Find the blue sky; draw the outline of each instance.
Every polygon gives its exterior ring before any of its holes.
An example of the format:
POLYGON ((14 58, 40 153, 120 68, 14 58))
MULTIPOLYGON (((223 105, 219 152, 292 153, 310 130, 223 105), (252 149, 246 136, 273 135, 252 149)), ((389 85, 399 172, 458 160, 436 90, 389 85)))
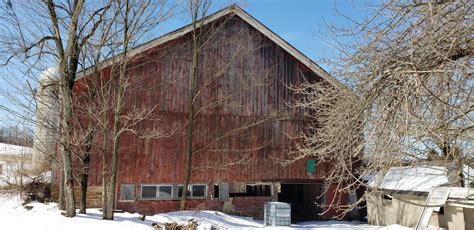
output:
POLYGON ((338 26, 348 25, 348 20, 338 15, 335 9, 353 18, 360 20, 368 13, 363 8, 363 0, 355 1, 317 0, 247 0, 247 4, 243 8, 253 16, 298 49, 315 61, 328 55, 333 55, 333 52, 324 44, 326 39, 330 39, 330 36, 321 36, 328 33, 325 22, 333 23, 338 26))
MULTIPOLYGON (((211 13, 234 2, 246 11, 296 48, 315 61, 320 59, 333 57, 334 51, 324 43, 329 41, 333 38, 327 35, 328 31, 326 27, 326 22, 339 26, 344 26, 349 25, 349 21, 337 13, 336 9, 341 13, 355 20, 360 21, 369 13, 365 7, 365 3, 373 3, 378 1, 360 0, 239 0, 216 0, 211 13)), ((178 28, 185 25, 190 21, 188 15, 178 15, 157 30, 161 31, 160 35, 178 28)), ((151 34, 149 39, 158 36, 151 34)), ((344 41, 351 42, 350 38, 344 41)))

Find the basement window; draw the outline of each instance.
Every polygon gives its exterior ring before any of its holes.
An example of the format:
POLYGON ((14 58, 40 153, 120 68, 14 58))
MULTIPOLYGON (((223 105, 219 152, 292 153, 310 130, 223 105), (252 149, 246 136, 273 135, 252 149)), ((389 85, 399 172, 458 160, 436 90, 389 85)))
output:
POLYGON ((171 185, 142 185, 141 188, 141 198, 148 199, 152 199, 159 198, 163 199, 168 198, 172 198, 173 186, 171 185))
MULTIPOLYGON (((207 185, 203 184, 193 184, 188 186, 187 197, 206 197, 207 195, 207 185)), ((178 185, 178 197, 181 197, 182 195, 184 186, 182 185, 178 185)))
POLYGON ((170 185, 161 185, 157 187, 159 188, 158 191, 158 198, 171 198, 172 196, 172 186, 170 185))
POLYGON ((156 198, 157 196, 157 186, 146 186, 142 185, 141 188, 141 198, 156 198))
POLYGON ((385 206, 391 206, 392 204, 392 199, 391 197, 387 195, 383 195, 382 198, 382 205, 385 206))
POLYGON ((135 185, 131 184, 124 184, 120 186, 122 187, 121 188, 120 199, 121 200, 125 201, 134 200, 134 197, 135 185))
POLYGON ((192 190, 191 188, 192 193, 191 193, 193 197, 205 197, 207 192, 207 186, 205 185, 192 185, 192 190))

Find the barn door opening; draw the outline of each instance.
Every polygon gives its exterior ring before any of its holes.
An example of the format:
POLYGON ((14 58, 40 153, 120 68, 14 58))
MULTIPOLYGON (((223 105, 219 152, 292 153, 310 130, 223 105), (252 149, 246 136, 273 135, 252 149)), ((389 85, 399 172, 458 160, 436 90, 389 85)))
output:
POLYGON ((280 192, 278 195, 278 201, 289 203, 291 204, 292 221, 298 221, 317 220, 322 218, 318 215, 321 211, 321 208, 316 205, 316 202, 319 203, 318 197, 320 196, 323 191, 323 184, 283 184, 282 182, 280 192))

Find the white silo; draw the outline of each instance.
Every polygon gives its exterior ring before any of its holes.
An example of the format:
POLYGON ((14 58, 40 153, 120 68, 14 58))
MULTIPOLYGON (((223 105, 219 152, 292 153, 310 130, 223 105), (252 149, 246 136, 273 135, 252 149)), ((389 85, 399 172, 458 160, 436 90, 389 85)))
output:
POLYGON ((58 136, 60 108, 59 103, 59 93, 58 74, 57 67, 51 67, 42 72, 38 80, 38 85, 36 93, 36 116, 35 137, 33 147, 33 162, 36 168, 42 171, 49 171, 51 167, 51 160, 55 155, 56 145, 58 136))

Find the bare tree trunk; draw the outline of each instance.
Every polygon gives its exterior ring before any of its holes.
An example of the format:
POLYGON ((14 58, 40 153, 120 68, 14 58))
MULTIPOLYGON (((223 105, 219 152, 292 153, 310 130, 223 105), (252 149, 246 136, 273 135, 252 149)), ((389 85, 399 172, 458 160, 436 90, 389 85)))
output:
MULTIPOLYGON (((102 156, 102 207, 102 218, 106 220, 107 206, 107 193, 108 195, 107 188, 107 167, 108 139, 108 132, 106 127, 104 127, 103 141, 102 156)), ((104 119, 103 124, 107 124, 107 114, 106 112, 103 116, 104 119)))
POLYGON ((79 213, 85 214, 86 213, 87 203, 87 196, 88 180, 90 161, 91 156, 90 153, 92 148, 92 144, 94 136, 95 130, 93 126, 92 121, 89 121, 89 130, 90 130, 87 137, 84 156, 82 160, 83 167, 80 180, 80 194, 79 213))
POLYGON ((191 77, 190 82, 191 87, 190 90, 188 106, 188 119, 189 121, 187 129, 187 148, 186 152, 185 179, 183 189, 183 191, 180 202, 180 209, 185 211, 186 207, 186 195, 188 191, 188 185, 189 185, 192 168, 192 164, 193 142, 193 127, 194 107, 193 103, 195 88, 196 64, 197 61, 195 57, 197 55, 193 53, 193 64, 191 77))
POLYGON ((116 98, 114 111, 113 136, 113 153, 112 160, 110 168, 109 183, 109 188, 106 206, 105 219, 113 220, 114 216, 116 187, 117 175, 118 161, 119 151, 120 137, 122 133, 120 127, 121 123, 120 121, 122 113, 124 100, 123 100, 125 89, 127 83, 126 74, 127 61, 129 36, 129 29, 128 20, 130 9, 130 1, 126 0, 125 5, 124 19, 123 42, 123 51, 120 57, 120 66, 118 88, 116 94, 116 98))
MULTIPOLYGON (((63 159, 63 163, 65 179, 65 190, 66 212, 66 217, 74 217, 76 214, 75 207, 74 184, 74 179, 72 165, 72 153, 71 132, 73 129, 71 122, 73 115, 73 110, 72 91, 78 63, 79 47, 77 46, 76 41, 73 41, 72 48, 69 48, 71 55, 68 68, 63 66, 61 69, 61 73, 68 75, 64 77, 63 88, 63 116, 62 125, 64 132, 62 133, 63 159)), ((59 66, 66 65, 69 63, 61 64, 68 59, 62 59, 59 66)))
POLYGON ((111 164, 110 168, 109 183, 109 188, 106 206, 105 219, 112 220, 115 207, 115 192, 117 176, 118 161, 120 138, 121 135, 120 130, 120 117, 122 112, 123 106, 123 97, 125 89, 126 80, 125 75, 126 62, 124 62, 121 67, 120 74, 120 81, 116 99, 116 107, 114 113, 113 143, 113 155, 111 164))
POLYGON ((62 168, 60 170, 61 175, 60 176, 59 193, 59 197, 58 206, 59 210, 65 210, 66 206, 65 208, 64 190, 64 174, 62 168))
POLYGON ((185 178, 184 182, 183 191, 180 200, 180 209, 185 211, 186 207, 186 195, 188 191, 188 187, 190 180, 192 168, 193 142, 193 134, 194 112, 194 101, 196 89, 197 66, 199 53, 198 42, 196 27, 196 22, 198 15, 198 9, 195 9, 193 13, 193 25, 192 40, 193 44, 192 49, 192 62, 191 73, 189 81, 188 109, 188 116, 187 139, 186 161, 185 170, 185 178))
MULTIPOLYGON (((107 201, 106 204, 105 219, 112 220, 113 220, 114 216, 115 203, 116 183, 117 177, 118 157, 119 151, 118 153, 119 141, 119 135, 117 135, 114 131, 113 150, 113 156, 111 165, 110 170, 109 184, 107 201)), ((119 124, 118 120, 117 120, 115 121, 114 122, 114 127, 118 127, 120 125, 119 124)), ((116 116, 116 120, 119 119, 119 116, 116 116)))
POLYGON ((84 214, 86 214, 87 203, 87 189, 88 179, 88 175, 87 173, 83 173, 81 174, 80 183, 80 196, 79 209, 79 213, 84 214))
POLYGON ((62 147, 62 156, 64 183, 64 196, 66 205, 65 216, 68 217, 73 217, 76 215, 75 208, 74 185, 74 179, 72 169, 72 154, 71 133, 72 127, 70 123, 73 117, 72 96, 72 92, 78 63, 79 47, 77 43, 77 29, 79 17, 83 6, 83 0, 79 0, 74 2, 72 15, 68 30, 67 43, 66 49, 63 47, 58 19, 55 9, 55 4, 52 0, 46 1, 46 3, 54 32, 54 35, 59 62, 58 69, 60 80, 60 85, 62 100, 62 129, 60 142, 62 147))
POLYGON ((71 99, 71 95, 67 95, 70 93, 65 93, 64 97, 63 110, 64 108, 62 125, 65 132, 63 133, 62 142, 63 149, 62 153, 63 165, 64 189, 65 200, 66 206, 66 217, 74 217, 76 213, 75 212, 74 184, 73 178, 72 167, 72 152, 71 145, 68 132, 71 128, 69 122, 72 116, 71 99))

